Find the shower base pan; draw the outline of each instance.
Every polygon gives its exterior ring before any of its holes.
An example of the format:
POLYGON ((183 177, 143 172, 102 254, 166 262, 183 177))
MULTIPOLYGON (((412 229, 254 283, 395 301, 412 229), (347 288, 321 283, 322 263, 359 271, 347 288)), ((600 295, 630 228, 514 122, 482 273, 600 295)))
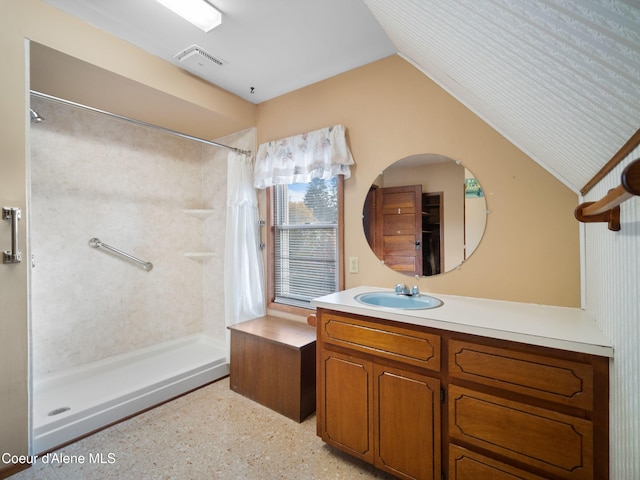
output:
POLYGON ((228 375, 227 350, 226 342, 203 335, 193 335, 109 358, 48 376, 33 384, 32 446, 33 454, 41 454, 129 416, 149 408, 228 375))

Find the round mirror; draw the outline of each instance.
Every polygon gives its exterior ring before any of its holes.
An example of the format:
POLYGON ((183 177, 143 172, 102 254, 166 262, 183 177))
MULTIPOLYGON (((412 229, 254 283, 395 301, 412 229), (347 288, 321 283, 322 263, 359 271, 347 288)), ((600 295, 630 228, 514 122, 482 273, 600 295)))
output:
POLYGON ((375 180, 368 193, 363 210, 363 225, 366 238, 374 253, 385 265, 399 272, 414 276, 427 276, 441 274, 459 267, 477 248, 485 231, 487 211, 484 193, 477 179, 459 162, 440 155, 424 154, 407 157, 394 163, 383 171, 375 180))

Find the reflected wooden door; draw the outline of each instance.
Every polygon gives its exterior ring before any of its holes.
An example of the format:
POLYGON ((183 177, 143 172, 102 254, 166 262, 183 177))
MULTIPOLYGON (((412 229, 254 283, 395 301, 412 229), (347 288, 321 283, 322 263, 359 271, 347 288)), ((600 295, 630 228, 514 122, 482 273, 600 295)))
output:
POLYGON ((383 260, 386 265, 395 270, 403 273, 422 276, 423 270, 421 236, 422 225, 421 208, 422 186, 418 185, 408 186, 381 188, 377 189, 376 216, 377 230, 376 234, 377 238, 375 243, 377 256, 383 260))

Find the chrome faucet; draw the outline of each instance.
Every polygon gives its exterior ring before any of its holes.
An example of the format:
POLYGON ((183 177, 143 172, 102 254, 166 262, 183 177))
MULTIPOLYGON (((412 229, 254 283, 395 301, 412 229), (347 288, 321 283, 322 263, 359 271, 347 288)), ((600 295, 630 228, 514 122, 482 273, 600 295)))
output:
POLYGON ((420 294, 419 289, 417 285, 414 285, 410 291, 406 284, 400 283, 395 285, 395 293, 398 295, 415 296, 419 296, 420 294))
POLYGON ((400 283, 395 285, 395 293, 398 295, 410 295, 410 292, 408 288, 405 284, 400 283))

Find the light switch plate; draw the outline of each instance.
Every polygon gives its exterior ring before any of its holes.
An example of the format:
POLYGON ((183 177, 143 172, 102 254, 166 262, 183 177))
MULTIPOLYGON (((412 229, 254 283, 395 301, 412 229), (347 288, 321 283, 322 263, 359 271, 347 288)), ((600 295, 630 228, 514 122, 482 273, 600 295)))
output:
POLYGON ((352 273, 358 273, 359 267, 359 261, 358 257, 350 257, 349 260, 349 272, 352 273))

